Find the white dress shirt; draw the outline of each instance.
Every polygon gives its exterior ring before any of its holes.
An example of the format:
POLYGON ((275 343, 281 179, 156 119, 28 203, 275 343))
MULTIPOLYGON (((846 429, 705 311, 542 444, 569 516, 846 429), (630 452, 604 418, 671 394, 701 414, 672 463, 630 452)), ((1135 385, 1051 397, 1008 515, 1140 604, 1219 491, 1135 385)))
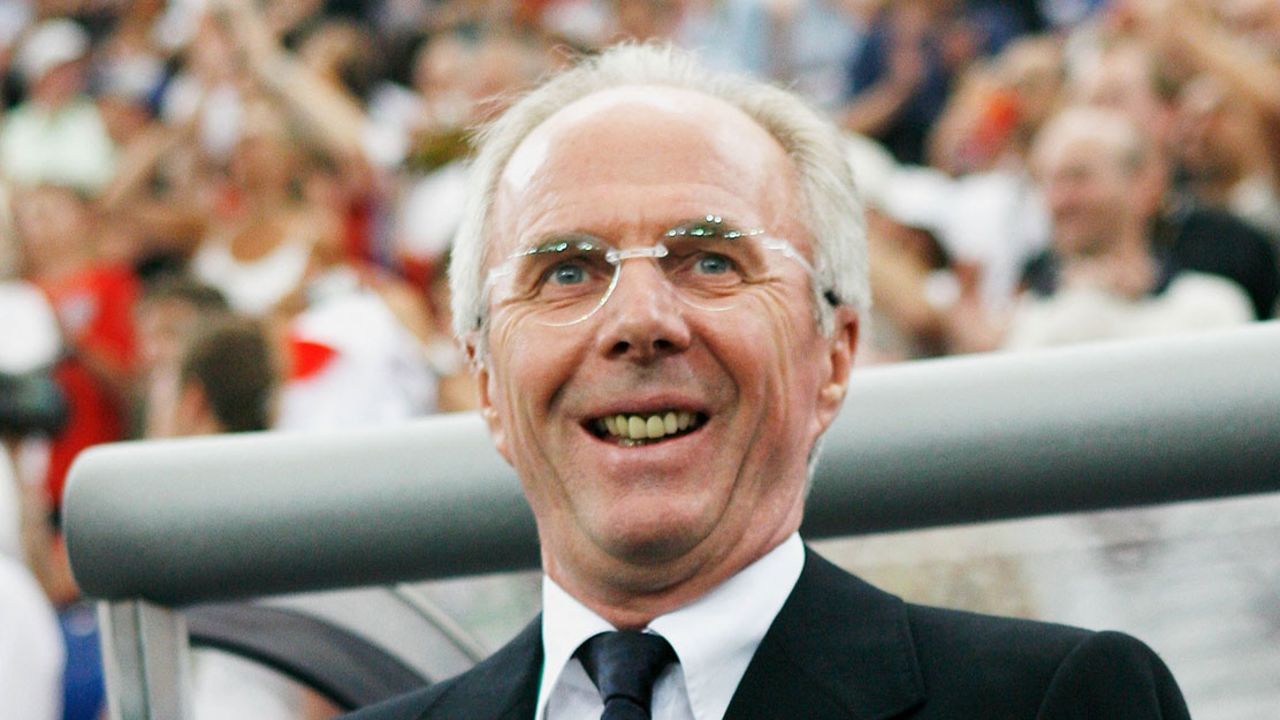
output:
MULTIPOLYGON (((721 720, 759 644, 797 582, 804 564, 804 548, 798 534, 793 534, 780 545, 693 603, 654 619, 644 631, 659 634, 671 644, 680 662, 668 666, 656 680, 651 715, 656 720, 721 720)), ((535 720, 598 720, 604 708, 601 698, 582 666, 573 655, 582 642, 599 633, 617 629, 567 593, 551 579, 544 576, 542 629, 544 664, 535 720)))

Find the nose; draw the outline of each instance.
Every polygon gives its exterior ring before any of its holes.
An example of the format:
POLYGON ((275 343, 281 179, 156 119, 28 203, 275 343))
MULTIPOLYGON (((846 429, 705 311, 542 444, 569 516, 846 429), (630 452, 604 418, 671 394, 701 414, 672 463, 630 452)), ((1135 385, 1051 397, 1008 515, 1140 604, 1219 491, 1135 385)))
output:
POLYGON ((598 312, 603 316, 598 330, 597 345, 599 352, 612 359, 621 359, 646 364, 683 351, 689 347, 692 334, 685 317, 686 306, 675 294, 675 290, 653 260, 636 258, 620 265, 616 285, 606 303, 598 312))
POLYGON ((1061 180, 1053 180, 1046 183, 1042 189, 1045 204, 1051 213, 1056 215, 1068 210, 1075 204, 1077 192, 1072 182, 1061 180))

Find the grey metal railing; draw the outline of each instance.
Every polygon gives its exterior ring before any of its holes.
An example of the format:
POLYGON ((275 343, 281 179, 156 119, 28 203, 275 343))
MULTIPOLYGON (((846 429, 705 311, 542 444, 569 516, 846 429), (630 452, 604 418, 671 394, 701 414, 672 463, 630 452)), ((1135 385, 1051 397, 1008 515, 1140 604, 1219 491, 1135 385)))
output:
MULTIPOLYGON (((845 408, 829 432, 808 505, 804 533, 811 538, 1280 490, 1280 322, 1172 339, 1090 345, 1052 351, 963 357, 856 371, 845 408)), ((204 601, 535 567, 538 559, 535 527, 513 472, 494 451, 478 416, 442 416, 387 431, 310 435, 262 434, 103 446, 86 452, 74 465, 64 501, 66 538, 76 579, 86 594, 106 600, 169 607, 204 601)), ((126 617, 145 623, 152 615, 135 612, 126 617)), ((124 658, 127 664, 145 666, 145 658, 124 658)))

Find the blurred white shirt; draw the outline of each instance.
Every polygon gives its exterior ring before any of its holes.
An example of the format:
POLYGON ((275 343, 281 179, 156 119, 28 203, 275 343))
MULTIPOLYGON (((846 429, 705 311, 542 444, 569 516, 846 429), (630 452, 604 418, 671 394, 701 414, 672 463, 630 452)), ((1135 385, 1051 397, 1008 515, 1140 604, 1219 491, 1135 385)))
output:
POLYGON ((90 192, 98 191, 110 181, 115 171, 115 148, 96 106, 86 98, 80 98, 53 112, 27 102, 11 111, 0 132, 0 160, 6 177, 24 185, 48 183, 67 186, 90 192))
POLYGON ((1164 292, 1137 299, 1124 298, 1096 288, 1070 288, 1061 290, 1050 297, 1039 297, 1029 292, 1017 308, 1004 342, 1004 349, 1017 350, 1056 346, 1095 341, 1163 336, 1242 324, 1253 320, 1252 307, 1243 291, 1231 281, 1215 276, 1191 272, 1178 273, 1164 292))
POLYGON ((17 528, 18 494, 10 460, 4 448, 0 445, 0 531, 6 536, 0 539, 0 720, 55 720, 62 715, 62 676, 65 660, 62 636, 53 610, 37 583, 16 554, 18 546, 17 528))

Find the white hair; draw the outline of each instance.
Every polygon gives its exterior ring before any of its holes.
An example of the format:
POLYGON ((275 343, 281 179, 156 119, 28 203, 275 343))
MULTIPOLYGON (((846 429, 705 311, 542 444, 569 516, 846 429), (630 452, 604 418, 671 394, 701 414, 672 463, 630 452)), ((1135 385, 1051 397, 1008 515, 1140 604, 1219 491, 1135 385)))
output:
POLYGON ((826 295, 862 311, 869 307, 868 256, 862 206, 846 158, 839 131, 798 96, 774 86, 744 77, 710 72, 699 64, 690 53, 660 43, 630 44, 617 45, 557 75, 516 102, 478 135, 478 152, 472 167, 464 214, 455 242, 450 270, 454 331, 460 338, 479 330, 482 345, 488 318, 488 298, 484 296, 484 274, 490 242, 492 206, 502 171, 517 148, 534 129, 560 110, 596 92, 624 86, 664 86, 695 91, 720 100, 746 113, 778 141, 796 167, 807 214, 806 225, 813 237, 818 280, 814 288, 814 306, 820 328, 829 335, 833 328, 833 314, 826 295))
POLYGON ((1150 141, 1131 117, 1117 110, 1089 105, 1078 105, 1065 108, 1052 117, 1039 131, 1034 141, 1032 151, 1033 163, 1042 167, 1049 158, 1062 154, 1069 144, 1083 140, 1099 143, 1110 153, 1110 158, 1127 171, 1135 172, 1145 167, 1149 161, 1152 150, 1150 141))

